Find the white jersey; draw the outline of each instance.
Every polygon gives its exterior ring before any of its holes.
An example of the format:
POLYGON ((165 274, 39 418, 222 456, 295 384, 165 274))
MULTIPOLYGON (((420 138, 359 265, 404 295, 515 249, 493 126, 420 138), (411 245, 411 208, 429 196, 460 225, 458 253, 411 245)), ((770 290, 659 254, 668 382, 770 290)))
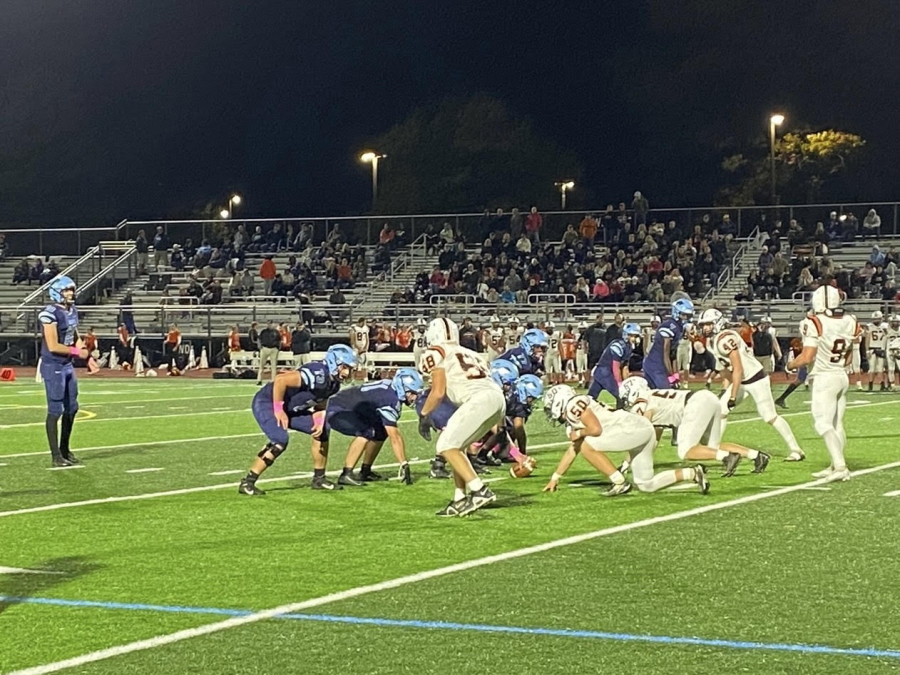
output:
POLYGON ((549 356, 553 356, 558 357, 560 352, 560 348, 562 336, 555 332, 548 335, 548 345, 546 354, 549 356))
POLYGON ((654 426, 669 427, 678 427, 682 421, 687 400, 693 392, 683 389, 679 390, 651 390, 646 398, 638 398, 631 409, 633 413, 642 415, 649 410, 652 414, 651 421, 654 426))
POLYGON ((573 429, 583 429, 585 426, 581 420, 581 416, 585 410, 589 409, 594 413, 602 427, 620 421, 620 417, 614 417, 619 414, 630 415, 632 414, 625 411, 615 411, 585 395, 580 395, 572 398, 567 405, 564 414, 564 420, 569 427, 573 429))
POLYGON ((893 329, 889 325, 886 331, 886 336, 885 340, 886 350, 887 353, 896 357, 900 357, 900 328, 893 329))
POLYGON ((369 330, 367 326, 362 327, 355 325, 350 328, 351 339, 354 347, 360 354, 368 351, 369 347, 369 330))
POLYGON ((519 345, 520 338, 524 332, 524 327, 519 327, 513 328, 511 327, 506 330, 506 348, 508 349, 519 345))
POLYGON ((854 341, 861 332, 856 317, 850 314, 837 317, 830 317, 826 315, 817 315, 804 319, 800 324, 800 331, 804 347, 816 347, 817 351, 815 360, 810 372, 814 374, 833 372, 845 373, 846 356, 850 353, 854 341))
POLYGON ((491 328, 485 332, 485 348, 498 354, 503 351, 504 345, 506 338, 505 331, 501 328, 491 328))
POLYGON ((871 351, 877 349, 882 350, 886 348, 886 344, 887 328, 885 324, 870 324, 866 327, 865 334, 865 339, 868 351, 871 351))
POLYGON ((484 391, 496 391, 502 394, 502 390, 490 377, 488 368, 476 352, 452 343, 440 345, 431 345, 422 355, 419 368, 423 374, 429 375, 436 369, 443 369, 446 377, 446 396, 453 404, 460 406, 473 396, 484 391))
POLYGON ((745 382, 763 371, 763 366, 754 356, 751 350, 736 331, 728 329, 720 332, 707 340, 707 349, 711 351, 716 360, 718 370, 732 370, 730 358, 731 352, 736 351, 740 359, 743 369, 743 381, 745 382))

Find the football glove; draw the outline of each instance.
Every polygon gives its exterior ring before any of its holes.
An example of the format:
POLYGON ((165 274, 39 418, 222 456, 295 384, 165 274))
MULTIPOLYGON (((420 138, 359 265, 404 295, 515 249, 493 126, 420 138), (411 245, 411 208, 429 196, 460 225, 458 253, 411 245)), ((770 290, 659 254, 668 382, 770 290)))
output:
POLYGON ((410 468, 408 464, 409 463, 405 463, 399 467, 398 472, 397 479, 403 483, 407 485, 412 485, 413 481, 410 468))
POLYGON ((429 441, 431 440, 432 423, 430 415, 422 415, 419 420, 418 429, 419 434, 424 440, 429 441))

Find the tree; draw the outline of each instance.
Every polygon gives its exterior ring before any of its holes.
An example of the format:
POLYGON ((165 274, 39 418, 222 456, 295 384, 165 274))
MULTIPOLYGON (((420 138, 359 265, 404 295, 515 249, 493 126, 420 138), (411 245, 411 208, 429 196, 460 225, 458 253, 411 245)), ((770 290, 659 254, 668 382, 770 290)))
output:
POLYGON ((380 177, 377 211, 407 213, 437 212, 534 205, 549 206, 557 203, 558 195, 553 183, 562 179, 579 180, 581 167, 574 154, 561 148, 553 142, 538 136, 529 120, 512 112, 504 102, 486 95, 476 95, 466 99, 448 98, 433 106, 416 109, 401 123, 372 141, 371 147, 387 155, 380 177))
MULTIPOLYGON (((826 182, 844 173, 850 163, 857 160, 866 141, 856 134, 830 129, 814 132, 807 131, 787 133, 776 142, 775 157, 776 187, 782 202, 800 202, 813 203, 821 200, 826 182)), ((718 198, 719 203, 733 205, 750 205, 771 203, 771 168, 768 144, 759 143, 751 150, 749 156, 742 153, 732 154, 722 161, 721 168, 736 178, 736 182, 721 189, 718 198)))

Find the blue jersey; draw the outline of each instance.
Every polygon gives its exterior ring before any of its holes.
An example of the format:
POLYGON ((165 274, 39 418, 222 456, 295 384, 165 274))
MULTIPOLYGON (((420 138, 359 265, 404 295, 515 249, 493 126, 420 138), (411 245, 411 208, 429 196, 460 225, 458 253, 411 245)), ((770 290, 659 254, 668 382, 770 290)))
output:
POLYGON ((632 354, 633 348, 629 342, 623 338, 618 338, 609 343, 604 350, 600 358, 596 367, 598 374, 608 375, 612 376, 614 367, 613 363, 618 362, 620 367, 628 364, 632 354))
POLYGON ((670 339, 670 348, 675 349, 683 336, 683 324, 671 317, 667 317, 660 325, 657 330, 653 344, 643 360, 643 370, 649 370, 665 373, 666 371, 663 351, 665 347, 664 344, 666 338, 670 339))
POLYGON ((301 376, 301 386, 297 388, 289 387, 285 392, 284 400, 285 404, 285 411, 289 416, 307 414, 320 404, 326 401, 340 391, 340 382, 336 377, 332 377, 326 364, 320 361, 313 361, 301 366, 298 370, 301 376))
POLYGON ((511 419, 519 417, 527 420, 530 416, 532 412, 532 406, 521 402, 518 396, 514 389, 506 394, 506 417, 511 419))
MULTIPOLYGON (((59 344, 69 347, 75 346, 78 323, 78 312, 74 305, 67 309, 59 305, 53 304, 45 307, 39 314, 39 320, 42 325, 56 325, 57 337, 59 344)), ((42 332, 41 343, 41 358, 43 362, 62 365, 71 363, 73 357, 69 355, 61 355, 50 352, 42 332)))
MULTIPOLYGON (((456 406, 446 398, 444 399, 431 414, 432 423, 434 428, 439 431, 444 429, 453 413, 457 410, 456 406)), ((431 391, 429 387, 419 397, 416 402, 416 410, 418 415, 421 416, 424 405, 431 391)))
POLYGON ((328 400, 328 415, 340 412, 352 412, 361 419, 373 424, 396 427, 399 420, 402 404, 393 388, 391 379, 384 379, 357 387, 343 389, 328 400))
POLYGON ((519 376, 527 374, 540 374, 540 369, 541 363, 533 358, 520 346, 518 346, 508 350, 498 358, 508 360, 515 364, 519 371, 519 376))

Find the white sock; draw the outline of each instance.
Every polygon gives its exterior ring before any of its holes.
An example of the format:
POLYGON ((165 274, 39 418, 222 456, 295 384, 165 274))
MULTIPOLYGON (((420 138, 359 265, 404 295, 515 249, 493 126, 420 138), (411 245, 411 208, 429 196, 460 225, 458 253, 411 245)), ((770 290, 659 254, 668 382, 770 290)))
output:
POLYGON ((473 480, 467 483, 466 486, 470 492, 476 492, 480 490, 485 486, 481 479, 476 476, 473 480))
POLYGON ((614 473, 610 474, 609 478, 611 479, 614 484, 619 485, 625 483, 625 477, 620 471, 616 470, 614 473))
POLYGON ((720 461, 725 459, 730 453, 726 451, 719 449, 717 450, 716 451, 716 460, 720 461))
MULTIPOLYGON (((636 484, 639 490, 643 492, 655 492, 678 482, 676 475, 676 471, 672 470, 668 470, 656 474, 651 480, 641 483, 636 484)), ((693 469, 684 469, 683 471, 686 478, 689 473, 693 474, 693 469)), ((694 479, 692 474, 691 480, 694 479)))
POLYGON ((727 427, 728 417, 727 415, 723 415, 721 419, 720 428, 721 434, 723 437, 727 427))
POLYGON ((453 501, 458 501, 465 498, 465 491, 460 488, 455 488, 453 497, 453 501))
POLYGON ((788 423, 780 416, 776 416, 775 420, 770 424, 775 428, 785 441, 791 451, 800 451, 800 448, 788 423))
POLYGON ((759 455, 759 451, 754 449, 748 449, 747 457, 752 460, 756 459, 759 455))
POLYGON ((834 429, 829 429, 822 435, 832 461, 832 465, 835 471, 846 469, 846 465, 843 453, 843 448, 838 434, 834 429))
POLYGON ((693 481, 696 476, 696 472, 694 468, 685 468, 687 469, 682 469, 682 473, 685 481, 693 481))

